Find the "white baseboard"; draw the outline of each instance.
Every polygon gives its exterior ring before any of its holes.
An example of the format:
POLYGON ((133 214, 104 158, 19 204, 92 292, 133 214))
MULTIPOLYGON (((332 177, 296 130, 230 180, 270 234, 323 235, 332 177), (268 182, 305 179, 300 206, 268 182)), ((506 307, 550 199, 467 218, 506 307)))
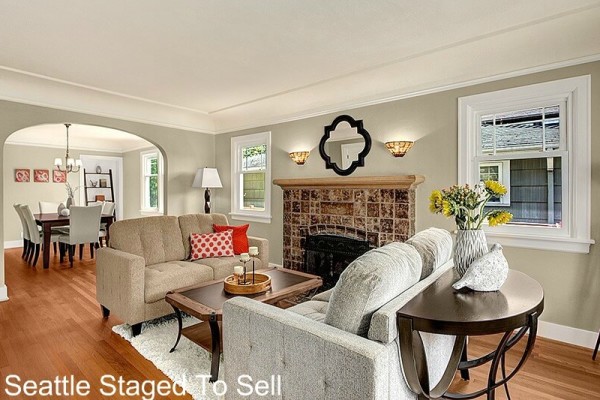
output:
POLYGON ((269 263, 269 267, 272 268, 283 268, 283 266, 278 264, 273 263, 269 263))
POLYGON ((599 333, 580 329, 557 324, 543 321, 539 321, 538 328, 538 336, 563 342, 592 349, 594 348, 599 333))
POLYGON ((21 240, 16 240, 12 241, 5 241, 4 244, 4 249, 17 248, 23 247, 23 241, 21 240))
POLYGON ((5 285, 1 285, 0 288, 0 302, 7 301, 8 299, 8 293, 7 286, 5 285))

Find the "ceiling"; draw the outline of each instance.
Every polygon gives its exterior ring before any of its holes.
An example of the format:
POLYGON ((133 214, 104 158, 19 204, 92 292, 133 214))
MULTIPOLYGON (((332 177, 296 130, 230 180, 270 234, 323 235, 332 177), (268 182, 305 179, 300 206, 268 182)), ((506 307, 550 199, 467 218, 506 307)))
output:
POLYGON ((145 0, 84 2, 31 0, 25 1, 0 0, 0 83, 0 98, 210 133, 217 133, 301 118, 507 76, 600 59, 600 0, 434 0, 417 2, 413 0, 285 0, 171 0, 145 0))
MULTIPOLYGON (((102 127, 87 125, 72 124, 69 129, 69 136, 70 148, 74 149, 90 151, 99 151, 121 153, 145 148, 154 147, 151 143, 135 135, 123 131, 102 127)), ((64 149, 66 146, 66 129, 64 125, 60 124, 46 124, 29 127, 20 130, 12 134, 5 142, 9 144, 24 145, 59 148, 64 149)))

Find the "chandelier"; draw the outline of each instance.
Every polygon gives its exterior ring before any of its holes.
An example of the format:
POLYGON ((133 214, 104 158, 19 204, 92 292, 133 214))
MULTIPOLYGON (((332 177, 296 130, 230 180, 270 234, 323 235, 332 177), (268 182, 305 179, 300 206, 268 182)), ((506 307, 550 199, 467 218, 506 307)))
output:
POLYGON ((64 161, 65 166, 63 168, 63 159, 59 158, 55 158, 55 162, 54 163, 56 170, 61 171, 68 173, 72 172, 75 173, 79 172, 82 164, 81 160, 78 159, 76 160, 70 157, 69 152, 69 127, 72 125, 67 123, 68 124, 64 124, 66 128, 67 143, 65 156, 64 161))

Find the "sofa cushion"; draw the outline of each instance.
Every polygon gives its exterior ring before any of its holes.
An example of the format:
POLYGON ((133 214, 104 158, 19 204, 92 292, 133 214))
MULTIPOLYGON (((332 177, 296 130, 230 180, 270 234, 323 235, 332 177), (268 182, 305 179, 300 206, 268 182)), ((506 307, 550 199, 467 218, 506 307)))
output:
POLYGON ((233 230, 229 230, 224 232, 220 232, 203 234, 192 233, 190 238, 191 252, 190 257, 191 261, 213 257, 234 256, 233 243, 233 230))
MULTIPOLYGON (((234 266, 239 265, 243 265, 240 261, 238 255, 233 257, 208 258, 194 261, 196 263, 208 266, 212 268, 214 272, 214 279, 222 279, 234 273, 233 272, 234 266)), ((261 263, 260 259, 255 259, 255 268, 256 270, 264 268, 261 263)), ((252 271, 252 261, 246 264, 248 271, 252 271)))
POLYGON ((324 322, 326 313, 328 307, 328 303, 323 301, 308 301, 296 305, 287 309, 287 311, 293 312, 299 314, 316 321, 324 322))
POLYGON ((184 256, 180 259, 190 259, 190 237, 192 233, 198 233, 202 234, 214 232, 213 228, 213 224, 224 225, 228 225, 227 217, 222 214, 190 214, 186 215, 178 216, 179 225, 181 234, 180 235, 184 249, 184 256))
POLYGON ((159 263, 145 267, 145 283, 144 287, 145 295, 145 303, 151 303, 163 299, 168 291, 179 289, 214 279, 213 276, 213 270, 209 267, 195 263, 183 261, 173 261, 175 262, 159 263))
POLYGON ((424 279, 440 266, 447 262, 452 257, 453 242, 450 234, 446 229, 433 228, 429 228, 416 234, 407 240, 406 243, 414 246, 419 253, 423 263, 423 270, 420 279, 424 279))
POLYGON ((328 290, 317 294, 318 295, 313 296, 311 300, 313 300, 325 302, 329 302, 331 297, 332 291, 333 293, 333 288, 328 290))
POLYGON ((181 239, 181 233, 177 217, 171 216, 155 216, 151 217, 123 220, 114 222, 110 227, 110 247, 125 252, 144 257, 146 265, 149 265, 184 259, 184 247, 181 239))
POLYGON ((325 319, 325 323, 348 332, 362 336, 367 335, 372 314, 382 306, 419 281, 422 269, 422 263, 419 254, 413 246, 403 243, 394 242, 380 248, 374 249, 364 254, 351 263, 342 273, 331 295, 325 319))

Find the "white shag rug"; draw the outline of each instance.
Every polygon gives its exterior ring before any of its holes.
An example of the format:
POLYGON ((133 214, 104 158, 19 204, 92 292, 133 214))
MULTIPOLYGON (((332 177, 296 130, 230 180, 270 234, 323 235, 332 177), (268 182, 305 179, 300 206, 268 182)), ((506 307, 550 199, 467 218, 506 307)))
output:
MULTIPOLYGON (((199 346, 183 336, 174 352, 169 352, 176 340, 178 328, 177 318, 167 317, 143 323, 141 335, 132 338, 131 326, 127 324, 117 325, 112 328, 114 332, 118 334, 126 340, 143 356, 150 361, 161 371, 196 400, 213 399, 221 399, 223 398, 214 394, 210 383, 206 383, 206 393, 202 393, 201 381, 195 376, 202 375, 210 375, 211 361, 211 354, 199 346)), ((183 321, 184 328, 200 321, 188 315, 183 321)), ((219 377, 222 380, 223 368, 223 361, 221 358, 219 377)))

